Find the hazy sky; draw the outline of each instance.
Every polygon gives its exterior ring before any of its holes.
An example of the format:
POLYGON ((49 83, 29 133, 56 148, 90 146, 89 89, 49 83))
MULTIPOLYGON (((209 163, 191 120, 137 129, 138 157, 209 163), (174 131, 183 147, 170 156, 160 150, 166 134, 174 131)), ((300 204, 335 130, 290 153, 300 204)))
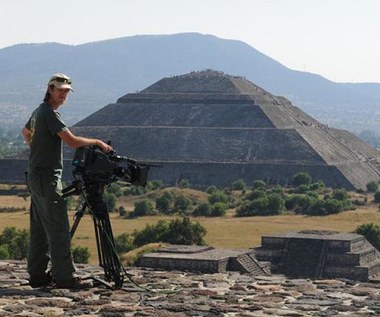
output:
POLYGON ((56 42, 75 45, 87 42, 120 37, 147 34, 169 34, 187 32, 196 32, 215 35, 222 38, 241 40, 292 69, 317 73, 334 81, 365 82, 380 82, 380 0, 67 0, 63 1, 45 0, 0 0, 0 48, 22 43, 56 42))

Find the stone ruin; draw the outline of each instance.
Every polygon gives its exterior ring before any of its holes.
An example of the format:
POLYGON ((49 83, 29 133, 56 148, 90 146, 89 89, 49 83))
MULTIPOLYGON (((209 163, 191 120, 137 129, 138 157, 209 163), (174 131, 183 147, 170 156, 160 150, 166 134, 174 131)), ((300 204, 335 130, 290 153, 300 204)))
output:
POLYGON ((320 231, 306 230, 304 231, 283 233, 262 237, 262 245, 255 249, 255 255, 258 260, 263 261, 270 261, 272 273, 283 274, 290 277, 319 278, 344 278, 362 281, 367 281, 377 276, 380 272, 380 257, 379 253, 362 235, 350 233, 342 233, 331 231, 320 231))
POLYGON ((162 248, 156 252, 146 254, 138 261, 138 266, 158 269, 175 270, 208 273, 214 273, 232 271, 237 271, 257 276, 267 276, 272 274, 280 274, 293 278, 333 279, 342 278, 360 281, 366 281, 376 278, 380 272, 380 254, 363 236, 356 234, 327 231, 309 231, 290 232, 262 237, 262 246, 254 248, 238 250, 222 249, 216 249, 212 247, 184 246, 172 245, 162 248))

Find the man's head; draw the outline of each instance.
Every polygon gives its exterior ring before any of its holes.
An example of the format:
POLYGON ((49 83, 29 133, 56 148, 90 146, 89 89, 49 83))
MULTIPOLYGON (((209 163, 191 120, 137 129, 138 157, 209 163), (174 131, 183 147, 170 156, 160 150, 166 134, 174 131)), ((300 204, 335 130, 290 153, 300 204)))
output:
POLYGON ((44 102, 49 102, 50 105, 55 109, 61 105, 65 102, 69 91, 73 91, 71 84, 72 83, 71 78, 66 75, 62 73, 57 73, 50 78, 48 82, 48 87, 44 98, 44 102))

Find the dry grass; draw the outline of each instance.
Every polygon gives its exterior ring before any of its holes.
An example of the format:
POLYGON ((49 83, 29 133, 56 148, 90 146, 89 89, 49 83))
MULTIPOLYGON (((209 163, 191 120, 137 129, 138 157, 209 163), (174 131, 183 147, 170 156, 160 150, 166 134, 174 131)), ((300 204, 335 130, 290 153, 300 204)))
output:
MULTIPOLYGON (((233 217, 233 210, 226 217, 214 218, 197 217, 192 219, 198 222, 207 229, 206 243, 215 247, 228 248, 242 248, 259 246, 261 242, 261 236, 282 232, 311 229, 316 230, 331 230, 345 232, 352 232, 360 224, 373 222, 380 225, 380 213, 377 205, 373 203, 353 211, 347 211, 334 215, 318 217, 295 215, 285 215, 262 217, 233 217)), ((117 213, 110 214, 113 231, 115 236, 125 233, 131 233, 135 230, 141 230, 148 224, 155 224, 159 219, 170 220, 176 218, 167 216, 156 216, 142 217, 135 219, 121 219, 117 213)), ((77 246, 88 247, 91 253, 90 263, 97 263, 97 254, 93 223, 90 215, 84 215, 74 236, 73 245, 77 246)), ((20 229, 29 228, 29 213, 24 211, 8 213, 0 213, 0 233, 6 227, 13 226, 20 229)), ((0 208, 5 206, 12 207, 28 207, 30 201, 25 201, 21 198, 16 196, 0 196, 0 208)), ((133 209, 133 204, 137 197, 130 199, 124 198, 117 203, 128 210, 133 209)), ((207 197, 195 191, 187 190, 187 194, 195 195, 196 200, 201 201, 207 197)), ((72 224, 75 212, 70 212, 69 217, 72 224)))

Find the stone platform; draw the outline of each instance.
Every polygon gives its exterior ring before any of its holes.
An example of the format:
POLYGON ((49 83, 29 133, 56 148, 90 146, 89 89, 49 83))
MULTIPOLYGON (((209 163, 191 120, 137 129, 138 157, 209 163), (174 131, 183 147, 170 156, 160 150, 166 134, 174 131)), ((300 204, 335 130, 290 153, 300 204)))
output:
POLYGON ((254 252, 249 249, 231 250, 233 249, 218 249, 208 246, 197 246, 175 245, 171 245, 162 248, 156 252, 149 253, 142 256, 138 262, 137 266, 160 269, 207 273, 215 273, 231 271, 238 271, 244 273, 250 273, 256 275, 270 275, 270 266, 268 262, 260 262, 255 259, 254 252))
POLYGON ((317 278, 346 278, 354 280, 367 281, 376 277, 380 272, 380 259, 379 252, 361 235, 350 233, 342 233, 330 231, 310 231, 290 232, 286 233, 262 237, 262 246, 255 249, 256 258, 261 261, 271 261, 271 273, 284 274, 290 277, 317 278))

